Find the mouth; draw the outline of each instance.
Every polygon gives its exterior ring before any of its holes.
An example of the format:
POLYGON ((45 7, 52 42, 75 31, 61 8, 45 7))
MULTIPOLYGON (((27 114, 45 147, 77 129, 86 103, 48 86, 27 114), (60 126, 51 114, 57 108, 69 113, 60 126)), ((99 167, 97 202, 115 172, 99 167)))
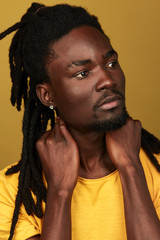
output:
POLYGON ((122 102, 122 98, 121 96, 116 94, 116 95, 109 96, 107 97, 101 102, 100 103, 97 107, 100 109, 107 110, 118 107, 121 103, 122 102))

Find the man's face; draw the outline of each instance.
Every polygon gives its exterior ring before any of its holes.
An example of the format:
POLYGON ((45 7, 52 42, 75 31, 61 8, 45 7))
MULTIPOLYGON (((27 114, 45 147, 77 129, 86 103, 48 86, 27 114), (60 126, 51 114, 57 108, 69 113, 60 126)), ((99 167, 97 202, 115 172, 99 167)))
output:
POLYGON ((116 124, 123 119, 122 123, 119 125, 123 125, 127 115, 125 108, 125 77, 118 63, 117 54, 113 49, 106 37, 95 28, 88 26, 81 26, 83 27, 73 29, 70 33, 59 40, 52 45, 56 58, 47 65, 48 76, 49 75, 51 83, 51 90, 59 113, 62 119, 71 127, 81 131, 88 131, 89 129, 98 130, 98 128, 103 131, 100 126, 105 126, 108 131, 107 126, 115 122, 116 124))

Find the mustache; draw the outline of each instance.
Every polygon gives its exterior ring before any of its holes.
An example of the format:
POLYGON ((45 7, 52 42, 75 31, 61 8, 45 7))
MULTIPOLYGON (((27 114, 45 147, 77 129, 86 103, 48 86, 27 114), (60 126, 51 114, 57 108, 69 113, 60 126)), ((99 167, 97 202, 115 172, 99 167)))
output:
POLYGON ((122 99, 123 101, 124 99, 124 95, 120 92, 118 90, 112 89, 114 90, 105 91, 101 97, 97 100, 93 107, 93 110, 96 110, 97 108, 103 100, 110 96, 115 95, 119 95, 122 99))

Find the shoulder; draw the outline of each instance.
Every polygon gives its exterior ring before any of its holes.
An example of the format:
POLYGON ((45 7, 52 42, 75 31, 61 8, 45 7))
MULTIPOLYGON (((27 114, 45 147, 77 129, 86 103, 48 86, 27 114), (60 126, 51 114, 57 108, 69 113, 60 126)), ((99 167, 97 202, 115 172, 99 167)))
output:
MULTIPOLYGON (((145 175, 149 190, 150 190, 151 195, 156 193, 160 187, 160 173, 153 164, 150 160, 146 153, 145 153, 143 149, 141 149, 140 154, 140 160, 142 164, 144 171, 145 175)), ((159 163, 160 165, 160 154, 154 154, 154 155, 159 163)))
MULTIPOLYGON (((19 171, 18 173, 14 173, 10 175, 5 175, 6 171, 12 166, 17 164, 16 163, 12 165, 7 167, 0 171, 0 192, 1 190, 0 197, 0 239, 8 239, 10 231, 11 224, 14 210, 15 208, 15 201, 18 190, 19 175, 19 171)), ((40 219, 33 215, 28 215, 26 212, 24 205, 22 204, 20 209, 18 221, 16 225, 14 236, 14 240, 21 239, 27 239, 35 235, 40 234, 41 230, 42 219, 40 219)))
POLYGON ((0 171, 0 180, 1 178, 4 179, 5 178, 9 180, 7 181, 12 181, 13 179, 16 180, 16 178, 18 182, 18 179, 19 173, 8 175, 8 176, 5 174, 7 170, 13 166, 17 165, 18 162, 16 162, 14 163, 10 165, 9 165, 3 169, 1 170, 0 171), (12 177, 13 176, 15 177, 12 177))
MULTIPOLYGON (((142 164, 144 168, 144 169, 148 169, 147 168, 151 170, 160 174, 156 168, 150 160, 149 158, 143 149, 141 147, 140 154, 140 159, 142 164)), ((158 154, 154 154, 155 157, 159 164, 160 164, 160 153, 158 154)))
POLYGON ((18 174, 14 174, 7 176, 6 177, 5 173, 10 166, 0 171, 0 235, 2 238, 3 239, 8 239, 9 235, 10 226, 13 213, 15 206, 15 199, 17 194, 18 184, 18 174))
MULTIPOLYGON (((158 176, 160 176, 160 172, 158 172, 158 171, 149 158, 143 149, 141 147, 140 154, 140 160, 144 169, 145 172, 147 173, 148 170, 149 172, 154 174, 158 176)), ((155 157, 159 164, 160 164, 160 154, 154 154, 155 157)))
POLYGON ((8 194, 11 198, 11 195, 15 201, 15 195, 17 194, 18 186, 18 181, 19 173, 12 174, 7 176, 6 174, 5 176, 5 174, 7 170, 8 169, 12 166, 16 164, 17 163, 13 164, 7 167, 0 171, 0 184, 1 194, 1 198, 2 196, 6 196, 6 198, 8 194))

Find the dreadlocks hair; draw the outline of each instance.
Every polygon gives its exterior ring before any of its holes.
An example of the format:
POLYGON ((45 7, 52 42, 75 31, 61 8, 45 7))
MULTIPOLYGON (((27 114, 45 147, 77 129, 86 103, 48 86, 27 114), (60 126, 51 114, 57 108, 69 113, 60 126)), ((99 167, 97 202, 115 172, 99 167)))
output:
MULTIPOLYGON (((50 81, 46 69, 46 64, 48 60, 54 58, 54 53, 50 45, 68 33, 74 28, 84 25, 91 26, 97 29, 108 38, 103 31, 96 16, 90 15, 84 8, 73 6, 66 4, 61 4, 50 7, 37 3, 32 3, 31 7, 27 10, 26 14, 22 16, 21 21, 17 23, 0 34, 0 40, 12 32, 16 31, 11 43, 9 53, 10 71, 12 83, 11 96, 11 102, 20 112, 23 98, 24 104, 24 110, 23 125, 22 129, 23 133, 23 144, 21 158, 19 162, 6 171, 6 175, 13 174, 19 172, 19 177, 18 190, 15 202, 15 205, 10 232, 9 240, 13 238, 15 226, 16 226, 17 220, 22 202, 28 215, 35 214, 38 218, 42 218, 43 214, 42 209, 42 201, 46 202, 46 188, 43 181, 43 173, 39 157, 36 148, 36 142, 40 136, 42 136, 46 130, 49 121, 51 121, 51 126, 53 129, 55 121, 53 111, 52 111, 41 103, 36 94, 36 85, 42 83, 50 81), (36 196, 36 200, 33 199, 32 193, 36 196)), ((142 146, 151 161, 160 173, 160 167, 153 153, 160 153, 160 141, 144 129, 142 129, 142 146)))

